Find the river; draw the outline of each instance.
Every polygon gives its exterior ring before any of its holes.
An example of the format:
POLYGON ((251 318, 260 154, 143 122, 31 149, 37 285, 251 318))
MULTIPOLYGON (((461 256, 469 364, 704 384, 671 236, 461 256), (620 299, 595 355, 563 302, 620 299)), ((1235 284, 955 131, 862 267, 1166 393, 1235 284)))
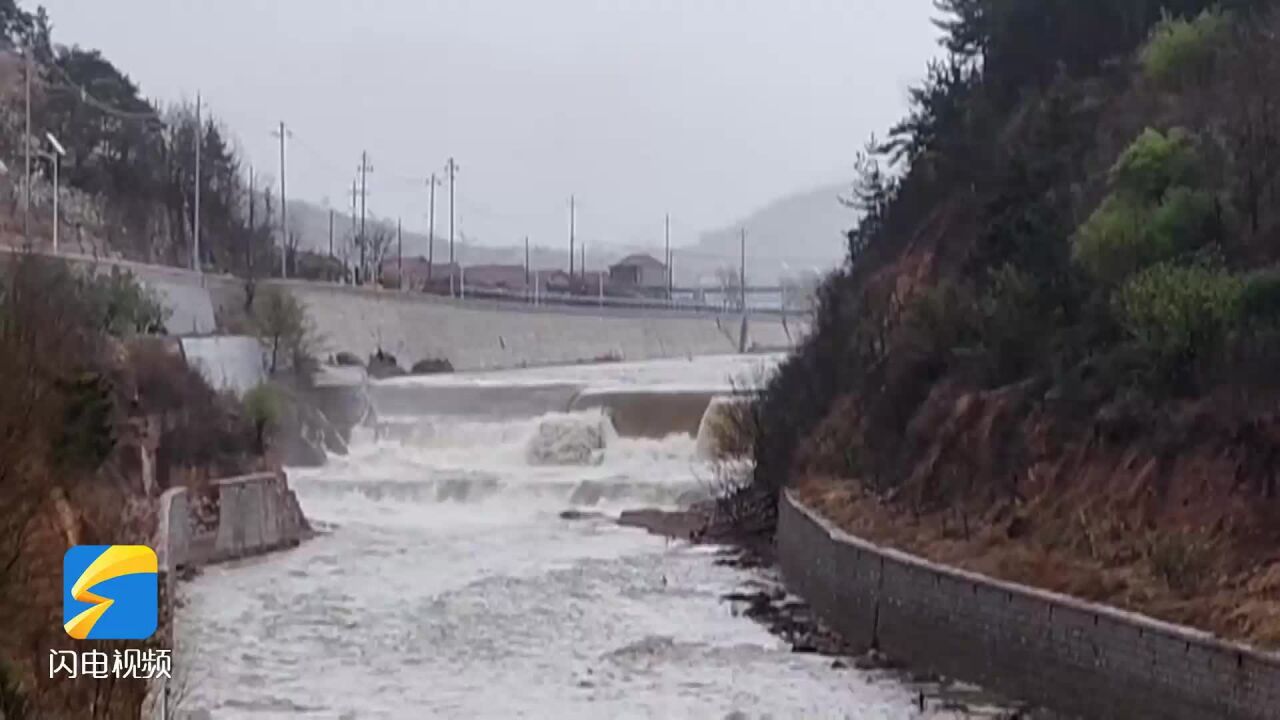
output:
MULTIPOLYGON (((723 596, 768 578, 716 562, 716 549, 665 540, 612 522, 621 509, 674 504, 706 493, 712 473, 689 434, 658 439, 618 438, 598 411, 543 413, 523 402, 509 414, 492 401, 494 388, 511 397, 572 382, 589 391, 730 388, 730 379, 755 378, 777 358, 712 358, 693 360, 520 371, 397 381, 383 388, 402 398, 488 387, 490 392, 476 412, 433 416, 425 409, 393 419, 394 432, 360 435, 348 456, 332 458, 324 468, 289 472, 303 509, 322 533, 295 550, 207 569, 182 589, 176 688, 186 712, 211 718, 918 718, 917 690, 888 673, 833 668, 831 658, 795 653, 723 596), (601 514, 571 520, 560 516, 568 508, 601 514)), ((953 717, 942 710, 924 716, 953 717)))

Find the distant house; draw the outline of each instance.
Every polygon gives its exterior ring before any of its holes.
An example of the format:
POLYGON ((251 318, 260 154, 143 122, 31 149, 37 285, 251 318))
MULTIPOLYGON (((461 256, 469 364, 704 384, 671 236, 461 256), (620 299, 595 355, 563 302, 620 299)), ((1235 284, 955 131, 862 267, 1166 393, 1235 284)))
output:
POLYGON ((526 289, 526 273, 524 265, 514 265, 487 264, 486 265, 465 266, 463 279, 467 290, 480 290, 503 291, 515 293, 523 293, 526 289))
POLYGON ((632 254, 609 267, 609 284, 614 291, 623 294, 641 294, 650 295, 665 292, 667 285, 667 269, 665 264, 648 254, 632 254))
POLYGON ((536 272, 536 279, 539 288, 539 292, 543 292, 555 294, 566 294, 570 292, 572 288, 572 284, 569 275, 563 270, 544 270, 536 272))
MULTIPOLYGON (((447 292, 451 268, 456 274, 457 268, 442 262, 430 263, 427 258, 420 257, 407 257, 403 259, 404 288, 418 290, 427 289, 429 284, 432 288, 442 287, 447 292)), ((400 263, 397 258, 383 260, 381 267, 381 283, 387 287, 400 287, 399 276, 400 263)))
POLYGON ((596 271, 584 271, 578 277, 580 286, 586 295, 608 294, 612 289, 610 285, 611 280, 609 271, 596 271))

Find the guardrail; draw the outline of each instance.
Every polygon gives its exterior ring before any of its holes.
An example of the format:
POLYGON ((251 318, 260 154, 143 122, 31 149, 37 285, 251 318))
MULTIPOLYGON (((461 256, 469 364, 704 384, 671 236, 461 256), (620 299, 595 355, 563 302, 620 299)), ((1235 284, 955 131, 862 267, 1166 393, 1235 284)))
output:
MULTIPOLYGON (((379 292, 388 292, 465 303, 473 300, 531 306, 642 309, 694 314, 742 314, 741 302, 712 303, 691 301, 678 296, 670 299, 591 294, 577 294, 507 290, 493 287, 462 287, 457 295, 429 290, 388 288, 376 284, 356 285, 324 280, 288 278, 287 283, 318 288, 341 287, 379 292)), ((235 283, 244 281, 241 277, 217 271, 199 272, 176 266, 152 264, 116 257, 63 252, 57 255, 37 250, 41 254, 84 265, 116 267, 141 275, 185 281, 194 286, 203 286, 210 282, 235 283)), ((804 307, 776 307, 751 303, 751 292, 775 294, 780 288, 748 289, 747 314, 762 316, 798 316, 808 312, 804 307)), ((718 294, 724 292, 719 288, 675 288, 677 294, 718 294)), ((0 245, 0 254, 15 254, 23 252, 22 248, 0 245)), ((282 282, 279 277, 262 277, 258 282, 267 283, 282 282)))

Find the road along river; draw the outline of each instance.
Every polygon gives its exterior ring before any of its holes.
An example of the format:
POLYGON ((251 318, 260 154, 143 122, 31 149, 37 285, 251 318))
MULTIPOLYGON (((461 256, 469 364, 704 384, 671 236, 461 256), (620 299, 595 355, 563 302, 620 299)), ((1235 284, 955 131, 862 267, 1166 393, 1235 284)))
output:
POLYGON ((884 718, 955 717, 951 711, 919 711, 916 690, 892 674, 833 668, 831 658, 795 653, 723 597, 761 579, 757 572, 716 564, 714 548, 688 546, 615 525, 621 509, 675 505, 706 494, 712 474, 691 434, 621 438, 598 408, 621 396, 638 426, 656 434, 634 399, 641 393, 729 392, 731 378, 754 379, 778 359, 754 357, 559 368, 396 380, 374 388, 384 431, 363 433, 347 457, 332 458, 324 468, 289 473, 306 514, 324 532, 293 551, 208 569, 183 588, 177 685, 191 716, 218 718, 884 718), (565 520, 569 509, 600 514, 565 520))

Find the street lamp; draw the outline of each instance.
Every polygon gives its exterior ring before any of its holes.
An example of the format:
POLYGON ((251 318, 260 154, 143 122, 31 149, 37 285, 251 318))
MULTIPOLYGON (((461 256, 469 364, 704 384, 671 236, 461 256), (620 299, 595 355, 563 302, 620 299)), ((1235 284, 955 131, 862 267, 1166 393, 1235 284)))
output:
POLYGON ((52 133, 46 133, 46 137, 54 152, 47 154, 51 157, 54 166, 53 185, 53 228, 52 241, 54 255, 58 254, 59 246, 59 204, 60 188, 59 183, 60 161, 66 154, 65 149, 52 133))

